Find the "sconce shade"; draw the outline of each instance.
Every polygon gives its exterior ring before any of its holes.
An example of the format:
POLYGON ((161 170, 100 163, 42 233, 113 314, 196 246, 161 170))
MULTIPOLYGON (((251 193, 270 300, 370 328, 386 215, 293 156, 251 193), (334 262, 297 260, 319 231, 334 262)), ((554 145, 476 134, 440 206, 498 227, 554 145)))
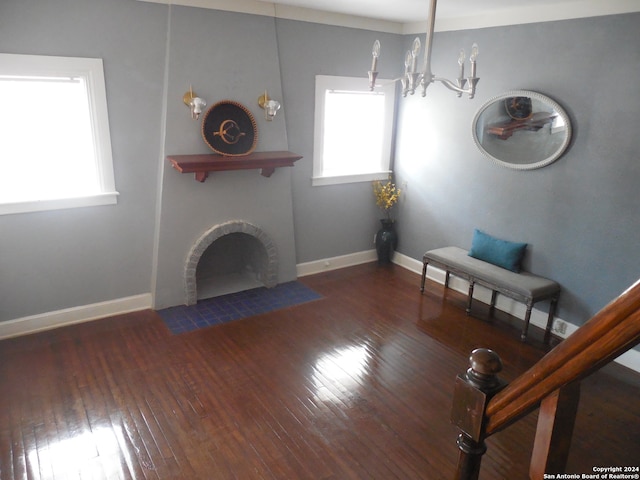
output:
POLYGON ((190 90, 183 95, 183 102, 190 108, 191 112, 192 119, 197 120, 205 107, 207 105, 206 101, 196 95, 190 86, 190 90))
POLYGON ((258 104, 265 112, 265 119, 268 121, 272 121, 281 107, 281 104, 277 101, 269 98, 266 89, 264 93, 258 99, 258 104))
POLYGON ((266 103, 265 107, 265 111, 266 117, 268 121, 271 121, 281 107, 280 103, 274 100, 270 100, 266 103))

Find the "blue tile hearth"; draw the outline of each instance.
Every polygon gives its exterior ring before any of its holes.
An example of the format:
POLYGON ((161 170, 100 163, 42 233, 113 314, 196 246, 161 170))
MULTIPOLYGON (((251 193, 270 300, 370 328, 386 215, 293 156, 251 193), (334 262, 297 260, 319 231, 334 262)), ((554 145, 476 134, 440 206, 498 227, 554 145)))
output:
POLYGON ((235 320, 272 311, 322 298, 322 296, 297 281, 277 285, 273 288, 258 288, 198 301, 197 305, 171 307, 157 312, 173 334, 180 334, 201 328, 225 323, 235 320))

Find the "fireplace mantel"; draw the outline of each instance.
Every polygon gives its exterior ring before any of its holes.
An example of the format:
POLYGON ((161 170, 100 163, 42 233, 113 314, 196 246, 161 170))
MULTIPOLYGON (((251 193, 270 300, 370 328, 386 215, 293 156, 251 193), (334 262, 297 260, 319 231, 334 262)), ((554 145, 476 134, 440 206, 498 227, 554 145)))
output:
POLYGON ((295 161, 299 160, 303 156, 287 151, 274 151, 270 152, 255 152, 248 155, 240 156, 226 156, 214 154, 170 155, 167 158, 175 169, 182 173, 194 173, 196 181, 203 182, 207 179, 209 172, 222 171, 252 169, 261 169, 261 174, 266 177, 270 177, 276 168, 283 167, 293 166, 295 161))

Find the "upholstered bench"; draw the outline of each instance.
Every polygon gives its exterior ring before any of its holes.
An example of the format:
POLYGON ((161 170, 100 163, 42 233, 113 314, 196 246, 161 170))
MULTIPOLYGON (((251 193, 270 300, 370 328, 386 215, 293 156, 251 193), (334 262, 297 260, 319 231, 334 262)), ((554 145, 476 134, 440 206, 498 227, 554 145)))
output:
POLYGON ((497 292, 508 297, 526 304, 526 312, 521 337, 522 341, 526 340, 533 305, 538 301, 550 300, 550 306, 544 339, 546 344, 549 340, 556 307, 560 292, 560 285, 552 280, 523 271, 518 273, 470 256, 467 251, 461 248, 451 246, 428 251, 423 255, 423 267, 421 285, 421 292, 424 292, 427 266, 431 264, 445 270, 445 288, 448 287, 450 273, 469 281, 468 301, 466 311, 470 315, 475 283, 491 289, 492 293, 489 314, 493 314, 497 292))

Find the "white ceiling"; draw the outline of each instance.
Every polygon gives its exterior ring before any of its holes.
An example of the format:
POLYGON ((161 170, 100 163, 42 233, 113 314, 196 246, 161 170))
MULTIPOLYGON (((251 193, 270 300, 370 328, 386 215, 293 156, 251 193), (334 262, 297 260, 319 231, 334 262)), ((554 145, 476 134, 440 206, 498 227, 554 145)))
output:
MULTIPOLYGON (((150 2, 181 5, 271 16, 290 19, 323 23, 399 33, 425 32, 429 0, 140 0, 150 2)), ((640 12, 640 0, 438 0, 435 30, 441 31, 549 21, 634 12, 640 12)))
MULTIPOLYGON (((598 0, 594 1, 576 0, 438 0, 437 5, 437 14, 439 18, 453 18, 501 14, 505 12, 516 13, 523 10, 529 11, 533 14, 537 11, 572 11, 577 15, 586 14, 590 10, 597 13, 609 9, 615 9, 615 2, 611 0, 598 0)), ((400 23, 411 23, 422 20, 426 17, 428 6, 428 0, 274 0, 258 0, 263 2, 300 7, 322 11, 368 17, 381 20, 387 20, 400 23)), ((640 9, 640 4, 639 0, 634 0, 630 2, 623 2, 636 9, 640 9)))

